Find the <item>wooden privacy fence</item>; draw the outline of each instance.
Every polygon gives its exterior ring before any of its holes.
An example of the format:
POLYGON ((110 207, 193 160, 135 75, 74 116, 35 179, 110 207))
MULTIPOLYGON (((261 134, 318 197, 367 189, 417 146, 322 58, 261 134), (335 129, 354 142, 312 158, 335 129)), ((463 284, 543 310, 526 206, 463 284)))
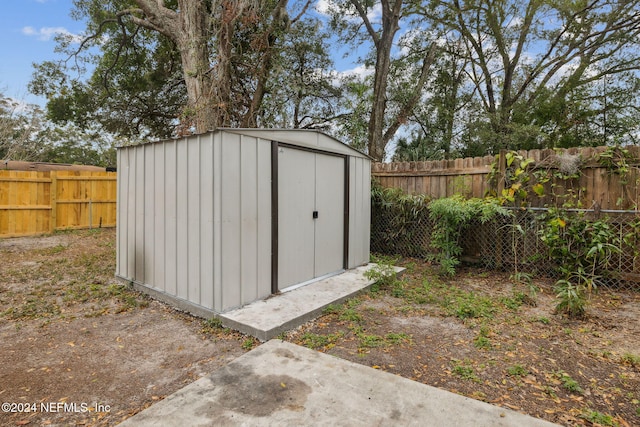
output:
MULTIPOLYGON (((604 210, 636 210, 638 205, 640 189, 640 147, 636 146, 625 147, 628 153, 628 159, 615 159, 622 167, 607 165, 599 156, 603 153, 611 153, 611 147, 585 147, 554 151, 550 149, 542 150, 518 151, 520 156, 534 160, 533 166, 540 167, 556 168, 559 161, 575 156, 580 159, 579 176, 571 180, 556 180, 556 193, 561 192, 561 187, 571 186, 572 190, 579 192, 579 200, 584 208, 597 207, 604 210)), ((434 199, 460 194, 469 197, 483 197, 491 190, 499 192, 505 183, 499 180, 493 184, 489 182, 488 175, 491 171, 491 165, 496 161, 496 169, 501 173, 506 170, 507 152, 503 151, 497 156, 490 156, 450 160, 415 162, 377 163, 372 165, 372 175, 383 187, 398 188, 409 194, 425 194, 434 199)), ((545 197, 538 198, 532 197, 529 201, 531 207, 542 207, 554 203, 547 188, 545 197)), ((544 187, 549 187, 554 183, 546 183, 544 187)))
POLYGON ((0 170, 0 238, 23 236, 48 233, 58 230, 105 227, 112 227, 116 225, 116 187, 117 174, 113 172, 61 171, 34 172, 30 171, 12 171, 0 170))

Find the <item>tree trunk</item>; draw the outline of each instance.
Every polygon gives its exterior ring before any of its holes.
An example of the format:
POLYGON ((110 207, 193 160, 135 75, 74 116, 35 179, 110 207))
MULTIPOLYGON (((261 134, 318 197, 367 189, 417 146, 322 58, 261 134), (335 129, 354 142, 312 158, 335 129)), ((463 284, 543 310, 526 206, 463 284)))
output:
POLYGON ((368 154, 377 161, 384 161, 386 141, 384 139, 385 114, 387 105, 387 85, 391 62, 390 55, 395 35, 399 28, 400 11, 402 6, 402 0, 395 0, 391 8, 388 1, 382 0, 382 31, 379 35, 376 33, 371 35, 374 40, 376 48, 376 59, 373 91, 374 95, 372 108, 368 130, 368 154))
POLYGON ((208 15, 204 1, 179 0, 180 11, 179 16, 181 30, 176 40, 181 56, 183 71, 188 97, 188 104, 184 113, 186 120, 191 123, 197 133, 202 133, 226 124, 221 120, 220 105, 215 98, 213 91, 212 80, 209 72, 210 64, 210 54, 208 46, 208 15))

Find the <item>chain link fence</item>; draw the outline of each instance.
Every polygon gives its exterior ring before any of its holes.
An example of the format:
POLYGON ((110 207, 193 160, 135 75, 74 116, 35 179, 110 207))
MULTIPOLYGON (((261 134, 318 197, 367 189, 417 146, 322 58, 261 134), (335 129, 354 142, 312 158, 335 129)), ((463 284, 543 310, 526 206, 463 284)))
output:
MULTIPOLYGON (((545 208, 525 209, 513 209, 510 216, 499 216, 485 223, 473 220, 463 228, 458 244, 462 249, 461 261, 487 269, 527 273, 535 276, 558 277, 558 268, 564 260, 552 258, 549 246, 541 239, 548 224, 550 211, 545 208)), ((399 255, 426 259, 436 251, 431 245, 431 236, 434 225, 425 202, 424 209, 398 210, 391 205, 372 203, 371 252, 389 255, 399 255)), ((611 250, 601 271, 597 271, 599 286, 640 291, 640 212, 616 211, 571 210, 565 212, 569 215, 577 215, 590 220, 601 220, 606 224, 608 233, 615 236, 616 247, 611 250)))

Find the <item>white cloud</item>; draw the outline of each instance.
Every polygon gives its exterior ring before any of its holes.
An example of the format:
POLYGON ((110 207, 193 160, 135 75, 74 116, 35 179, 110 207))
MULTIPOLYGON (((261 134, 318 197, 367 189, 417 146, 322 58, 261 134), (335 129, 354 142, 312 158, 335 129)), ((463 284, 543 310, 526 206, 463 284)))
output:
POLYGON ((62 35, 71 36, 73 43, 78 43, 82 40, 81 36, 72 33, 63 27, 41 27, 40 29, 36 29, 30 26, 22 27, 22 33, 28 36, 35 37, 41 41, 49 41, 57 35, 61 34, 62 35))
POLYGON ((374 74, 374 69, 361 64, 354 68, 338 72, 337 74, 343 76, 357 77, 363 79, 369 76, 374 74))
MULTIPOLYGON (((320 14, 326 16, 330 16, 331 12, 337 10, 337 6, 333 0, 319 0, 315 6, 315 10, 320 14)), ((369 21, 375 24, 381 22, 382 12, 382 6, 380 2, 376 2, 367 14, 369 21)), ((350 21, 359 20, 360 18, 355 10, 353 10, 345 15, 343 17, 350 21)))

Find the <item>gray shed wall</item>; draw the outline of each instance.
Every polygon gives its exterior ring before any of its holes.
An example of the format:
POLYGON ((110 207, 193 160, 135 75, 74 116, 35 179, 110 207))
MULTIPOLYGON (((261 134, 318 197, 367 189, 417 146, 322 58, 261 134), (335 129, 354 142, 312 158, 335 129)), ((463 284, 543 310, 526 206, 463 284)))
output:
MULTIPOLYGON (((311 132, 218 130, 214 132, 178 139, 120 148, 118 152, 118 216, 116 277, 137 284, 155 296, 175 303, 182 308, 201 314, 226 311, 269 296, 271 292, 272 211, 271 206, 271 140, 346 154, 354 154, 354 150, 321 133, 311 132)), ((349 158, 349 236, 348 269, 369 262, 370 188, 370 159, 360 154, 349 158)))

